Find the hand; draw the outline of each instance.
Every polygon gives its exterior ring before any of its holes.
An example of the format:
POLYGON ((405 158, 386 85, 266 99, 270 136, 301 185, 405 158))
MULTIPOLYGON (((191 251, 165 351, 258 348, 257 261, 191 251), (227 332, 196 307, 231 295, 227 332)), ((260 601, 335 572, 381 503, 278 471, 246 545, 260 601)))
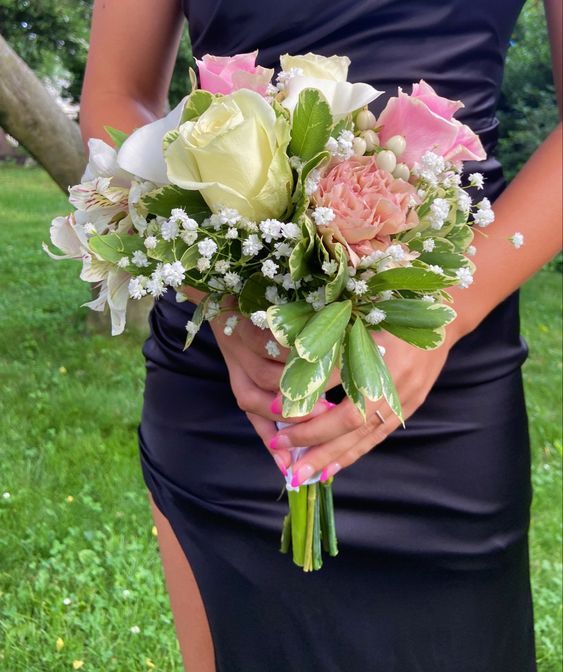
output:
MULTIPOLYGON (((321 418, 314 418, 279 432, 271 446, 280 447, 278 453, 285 465, 289 466, 288 451, 295 447, 310 446, 309 450, 293 465, 294 485, 299 485, 322 469, 321 480, 326 480, 343 468, 352 464, 380 443, 402 424, 383 399, 376 402, 366 401, 366 422, 350 400, 346 398, 339 404, 330 410, 321 418)), ((374 336, 377 344, 385 347, 385 358, 400 398, 405 420, 413 414, 426 398, 444 365, 451 345, 445 344, 434 350, 428 351, 420 350, 387 333, 381 333, 374 336)))
MULTIPOLYGON (((245 413, 256 431, 268 448, 282 473, 286 473, 285 465, 290 463, 290 454, 288 450, 281 447, 274 451, 271 442, 277 431, 275 420, 294 423, 307 421, 319 414, 326 412, 332 405, 325 401, 319 401, 307 417, 287 419, 281 416, 281 402, 277 393, 279 389, 283 366, 289 351, 279 346, 280 353, 278 357, 271 357, 266 349, 266 342, 275 340, 270 330, 262 330, 252 324, 249 320, 233 310, 227 310, 212 320, 210 325, 227 366, 232 390, 238 405, 245 413), (225 335, 224 330, 227 319, 235 314, 239 319, 232 335, 225 335)), ((229 299, 226 305, 231 307, 235 306, 234 299, 229 299)))

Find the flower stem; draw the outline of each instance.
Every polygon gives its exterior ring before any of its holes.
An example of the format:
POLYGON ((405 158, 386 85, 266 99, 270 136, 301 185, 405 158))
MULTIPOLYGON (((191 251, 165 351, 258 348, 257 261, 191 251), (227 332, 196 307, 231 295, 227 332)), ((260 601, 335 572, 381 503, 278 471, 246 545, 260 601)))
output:
POLYGON ((324 510, 324 516, 326 524, 326 531, 328 551, 330 556, 336 556, 338 553, 337 541, 335 528, 334 511, 332 491, 332 477, 328 481, 320 484, 321 500, 321 504, 324 510))

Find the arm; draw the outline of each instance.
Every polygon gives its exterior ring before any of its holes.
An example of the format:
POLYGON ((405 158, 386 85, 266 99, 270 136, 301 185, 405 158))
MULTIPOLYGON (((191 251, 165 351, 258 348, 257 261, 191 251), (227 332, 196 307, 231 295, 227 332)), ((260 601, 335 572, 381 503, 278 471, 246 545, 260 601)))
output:
MULTIPOLYGON (((446 343, 435 351, 420 351, 388 334, 376 335, 377 342, 386 347, 386 359, 399 393, 406 419, 421 405, 434 384, 445 363, 449 349, 461 338, 472 331, 498 304, 518 288, 561 249, 562 187, 562 130, 560 122, 495 203, 496 220, 484 236, 477 234, 475 238, 477 272, 473 284, 467 289, 455 288, 451 290, 458 317, 447 329, 446 343), (517 251, 507 240, 516 230, 524 234, 525 246, 517 251)), ((328 477, 354 462, 386 438, 400 424, 383 401, 366 403, 368 419, 365 424, 354 406, 346 399, 322 418, 314 419, 279 432, 270 447, 286 450, 296 446, 315 446, 293 466, 301 482, 322 468, 328 477), (375 411, 384 418, 383 424, 375 411)), ((561 70, 562 10, 560 0, 545 0, 553 55, 555 81, 559 101, 563 99, 561 70)))

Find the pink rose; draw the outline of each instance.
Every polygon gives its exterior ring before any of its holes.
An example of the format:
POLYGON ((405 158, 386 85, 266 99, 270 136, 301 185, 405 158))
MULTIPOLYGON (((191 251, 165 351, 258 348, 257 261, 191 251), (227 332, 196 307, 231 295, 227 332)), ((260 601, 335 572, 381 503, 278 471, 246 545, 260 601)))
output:
POLYGON ((356 266, 361 256, 366 256, 375 250, 385 248, 391 241, 390 236, 418 225, 418 217, 412 205, 420 202, 414 187, 404 180, 395 178, 388 172, 378 168, 375 156, 362 156, 334 164, 321 179, 313 198, 314 205, 318 207, 328 207, 333 210, 335 217, 329 224, 317 227, 329 245, 338 241, 346 247, 352 264, 356 266))
POLYGON ((406 149, 399 159, 411 167, 418 161, 425 152, 431 150, 450 161, 482 160, 487 157, 479 138, 470 128, 453 118, 454 113, 465 105, 460 101, 453 101, 437 95, 433 88, 422 79, 418 84, 414 84, 411 95, 404 94, 399 87, 398 96, 390 99, 378 119, 378 125, 382 126, 379 136, 383 144, 393 135, 403 135, 406 140, 406 149))
POLYGON ((252 90, 262 95, 266 95, 267 87, 273 75, 274 70, 255 65, 258 50, 250 53, 240 54, 230 57, 220 57, 209 55, 204 55, 201 60, 195 60, 198 66, 200 83, 201 88, 212 93, 229 94, 237 90, 244 88, 252 90))

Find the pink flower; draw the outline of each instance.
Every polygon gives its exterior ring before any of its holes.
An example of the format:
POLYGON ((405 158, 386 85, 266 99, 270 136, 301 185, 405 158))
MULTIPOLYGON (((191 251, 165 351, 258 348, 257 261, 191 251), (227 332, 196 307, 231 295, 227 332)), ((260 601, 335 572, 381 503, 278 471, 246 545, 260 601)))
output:
POLYGON ((406 149, 400 157, 401 161, 412 167, 426 151, 430 150, 450 161, 482 160, 487 157, 479 138, 470 128, 453 118, 454 113, 465 105, 460 101, 453 101, 437 95, 433 88, 422 79, 418 84, 414 84, 411 95, 404 94, 399 87, 398 96, 390 99, 378 119, 378 125, 383 125, 379 134, 383 145, 393 135, 403 135, 406 140, 406 149))
POLYGON ((198 66, 200 83, 201 88, 212 93, 228 94, 234 91, 244 88, 252 90, 262 95, 266 95, 267 87, 273 75, 273 69, 268 69, 255 65, 258 50, 250 53, 240 54, 230 57, 220 57, 209 55, 204 55, 201 60, 196 60, 198 66))
POLYGON ((404 180, 395 178, 386 171, 379 169, 374 156, 362 156, 334 164, 321 179, 312 200, 315 206, 331 208, 334 213, 334 219, 327 224, 318 228, 328 244, 339 242, 346 247, 352 264, 356 266, 361 256, 366 256, 377 249, 384 249, 391 241, 390 236, 415 226, 418 222, 418 217, 412 206, 419 203, 415 188, 404 180))

